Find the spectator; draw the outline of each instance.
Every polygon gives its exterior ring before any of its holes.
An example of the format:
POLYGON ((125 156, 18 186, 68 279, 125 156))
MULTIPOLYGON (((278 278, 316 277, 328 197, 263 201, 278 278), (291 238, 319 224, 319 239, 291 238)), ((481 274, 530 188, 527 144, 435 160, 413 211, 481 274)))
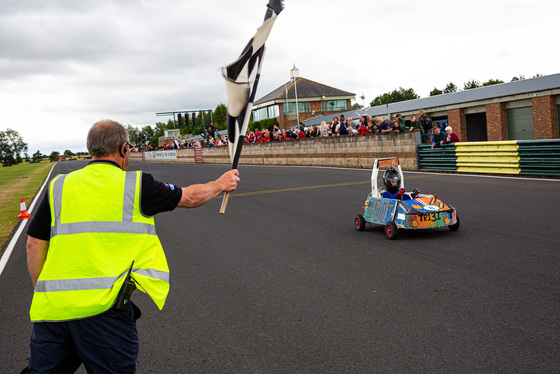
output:
POLYGON ((363 123, 362 121, 358 130, 358 132, 360 135, 364 135, 368 133, 369 132, 369 128, 368 124, 364 121, 363 123))
POLYGON ((262 139, 262 135, 263 135, 259 128, 255 128, 254 137, 255 135, 255 142, 259 143, 263 141, 262 139))
POLYGON ((325 137, 329 136, 329 131, 328 126, 325 121, 322 121, 320 127, 320 135, 321 137, 325 137))
POLYGON ((329 133, 331 136, 335 136, 336 135, 337 127, 339 126, 339 122, 338 117, 334 116, 333 120, 329 126, 329 133))
MULTIPOLYGON (((340 135, 347 135, 348 133, 348 121, 346 120, 344 115, 341 115, 340 118, 340 125, 338 129, 337 130, 337 134, 340 135)), ((351 118, 350 119, 351 121, 351 118)))
POLYGON ((446 144, 459 142, 461 141, 457 134, 452 131, 452 127, 448 126, 445 129, 447 135, 444 140, 441 141, 440 144, 446 144))
POLYGON ((346 118, 345 120, 341 114, 341 119, 343 119, 340 123, 338 131, 337 130, 338 135, 348 135, 349 133, 347 127, 347 123, 346 118))
POLYGON ((407 126, 406 125, 406 121, 403 119, 401 114, 397 114, 397 116, 396 116, 399 126, 398 125, 399 129, 400 132, 404 132, 411 131, 411 127, 407 126))
POLYGON ((391 122, 392 126, 393 132, 398 133, 400 132, 399 123, 396 117, 393 117, 391 122))
POLYGON ((380 126, 380 132, 383 134, 393 132, 393 126, 392 126, 390 117, 386 116, 380 126))
POLYGON ((421 134, 424 134, 424 131, 420 124, 420 122, 418 121, 416 116, 412 116, 410 120, 411 125, 410 127, 410 131, 416 130, 416 129, 421 131, 421 134))
POLYGON ((280 140, 280 138, 282 135, 282 134, 279 128, 275 125, 273 129, 273 139, 276 140, 280 140))
POLYGON ((353 121, 352 118, 349 118, 348 123, 347 129, 349 130, 349 126, 350 127, 354 129, 358 129, 359 128, 362 117, 361 115, 360 119, 353 121))
POLYGON ((265 142, 270 142, 271 139, 269 130, 265 128, 263 131, 262 136, 262 141, 265 142))
POLYGON ((253 132, 249 132, 247 136, 246 137, 246 143, 254 143, 255 141, 255 134, 253 132))
MULTIPOLYGON (((428 134, 432 128, 433 127, 432 122, 432 120, 428 117, 423 109, 420 109, 418 113, 418 120, 422 129, 423 129, 423 134, 428 134)), ((428 140, 427 141, 428 143, 429 141, 430 140, 426 138, 428 137, 423 137, 428 140)))
POLYGON ((375 119, 374 124, 375 122, 374 129, 374 133, 379 133, 381 132, 381 128, 383 121, 383 119, 379 116, 378 115, 375 119))
POLYGON ((439 126, 435 126, 437 127, 434 127, 434 135, 433 135, 431 148, 434 149, 435 146, 439 146, 444 139, 445 141, 446 135, 446 134, 442 132, 439 126))
POLYGON ((213 123, 212 121, 206 130, 206 133, 209 138, 211 136, 213 139, 215 136, 215 125, 214 127, 213 123))
POLYGON ((306 138, 305 131, 305 130, 300 129, 297 135, 297 139, 304 139, 306 138))

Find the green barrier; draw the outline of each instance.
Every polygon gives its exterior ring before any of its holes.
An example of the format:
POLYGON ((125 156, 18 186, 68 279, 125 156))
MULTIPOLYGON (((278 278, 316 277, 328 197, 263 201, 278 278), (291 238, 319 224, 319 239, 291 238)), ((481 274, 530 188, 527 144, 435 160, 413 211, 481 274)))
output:
POLYGON ((521 174, 532 175, 555 176, 560 176, 560 139, 552 139, 550 140, 530 140, 518 141, 519 147, 518 151, 520 158, 519 162, 521 170, 521 174))
POLYGON ((430 144, 420 144, 418 147, 418 169, 421 171, 449 171, 453 172, 457 171, 457 158, 455 154, 456 145, 443 145, 433 149, 432 149, 430 144))
POLYGON ((418 170, 423 171, 447 171, 463 173, 474 173, 526 175, 560 176, 560 139, 546 140, 509 141, 491 142, 464 142, 448 145, 438 146, 432 150, 430 145, 421 144, 417 146, 418 160, 418 170))

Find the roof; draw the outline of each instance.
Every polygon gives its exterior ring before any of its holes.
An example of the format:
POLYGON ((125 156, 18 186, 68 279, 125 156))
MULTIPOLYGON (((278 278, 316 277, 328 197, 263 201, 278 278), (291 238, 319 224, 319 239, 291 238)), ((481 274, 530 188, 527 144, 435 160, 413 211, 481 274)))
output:
POLYGON ((254 106, 279 100, 286 101, 286 89, 288 93, 288 99, 293 99, 296 97, 295 92, 297 88, 297 97, 298 99, 330 97, 343 97, 354 98, 355 94, 332 87, 300 77, 295 82, 289 81, 258 100, 254 104, 254 106))
POLYGON ((370 108, 350 111, 337 114, 323 116, 319 116, 303 121, 307 125, 316 125, 321 123, 321 121, 331 122, 334 116, 340 116, 340 114, 344 114, 346 118, 351 117, 355 118, 364 113, 372 116, 376 116, 421 110, 424 109, 428 112, 430 108, 435 108, 493 99, 556 89, 560 89, 560 73, 551 75, 521 80, 451 93, 383 105, 370 108))

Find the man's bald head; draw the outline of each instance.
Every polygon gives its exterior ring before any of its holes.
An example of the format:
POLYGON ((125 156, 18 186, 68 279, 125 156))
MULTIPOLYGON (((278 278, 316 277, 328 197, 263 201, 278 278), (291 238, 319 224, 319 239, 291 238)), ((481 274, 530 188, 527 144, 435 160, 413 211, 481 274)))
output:
POLYGON ((88 132, 87 142, 87 146, 90 156, 98 158, 119 154, 122 144, 129 141, 129 136, 125 127, 116 121, 108 120, 103 120, 94 124, 88 132))

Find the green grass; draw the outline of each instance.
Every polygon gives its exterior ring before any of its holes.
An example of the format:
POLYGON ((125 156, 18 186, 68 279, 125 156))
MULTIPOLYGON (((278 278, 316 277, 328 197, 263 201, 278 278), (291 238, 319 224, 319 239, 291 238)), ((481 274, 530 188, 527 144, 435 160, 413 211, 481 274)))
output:
POLYGON ((17 218, 20 212, 20 199, 24 197, 27 209, 43 183, 53 164, 49 162, 42 162, 40 163, 24 163, 7 167, 0 167, 0 254, 2 253, 7 242, 19 221, 17 218))

